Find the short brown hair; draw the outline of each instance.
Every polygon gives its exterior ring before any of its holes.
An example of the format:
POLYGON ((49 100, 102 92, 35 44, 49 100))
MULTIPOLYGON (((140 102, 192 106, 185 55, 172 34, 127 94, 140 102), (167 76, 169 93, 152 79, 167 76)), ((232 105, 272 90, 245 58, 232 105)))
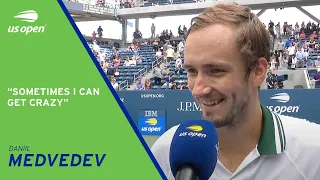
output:
POLYGON ((270 36, 264 25, 258 18, 254 13, 252 13, 250 8, 245 6, 241 6, 235 3, 231 4, 219 4, 214 6, 207 9, 201 14, 191 20, 191 26, 188 31, 188 35, 193 31, 207 27, 214 24, 221 24, 229 26, 235 28, 236 42, 238 47, 240 51, 242 57, 245 61, 247 65, 248 71, 248 75, 256 67, 258 59, 263 56, 269 63, 270 57, 270 36))

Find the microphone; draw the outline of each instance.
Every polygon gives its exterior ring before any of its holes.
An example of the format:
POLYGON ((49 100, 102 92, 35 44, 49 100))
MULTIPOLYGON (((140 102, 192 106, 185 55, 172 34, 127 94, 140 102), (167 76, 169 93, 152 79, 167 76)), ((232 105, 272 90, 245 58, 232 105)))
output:
POLYGON ((190 120, 182 123, 177 129, 173 137, 170 149, 169 159, 172 173, 176 180, 208 180, 211 176, 215 169, 218 157, 218 137, 216 129, 213 123, 207 120, 190 120))

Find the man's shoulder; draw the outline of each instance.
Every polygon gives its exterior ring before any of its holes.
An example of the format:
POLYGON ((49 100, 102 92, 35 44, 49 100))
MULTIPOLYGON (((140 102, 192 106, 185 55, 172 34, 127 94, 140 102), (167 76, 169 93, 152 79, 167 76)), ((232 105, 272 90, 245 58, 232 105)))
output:
POLYGON ((161 135, 153 145, 151 148, 151 150, 153 154, 160 166, 163 171, 168 179, 174 179, 172 175, 169 160, 170 147, 172 140, 172 139, 179 125, 178 125, 176 126, 175 126, 166 131, 163 135, 161 135))
POLYGON ((289 137, 288 141, 295 141, 300 144, 300 143, 306 146, 311 146, 318 147, 320 150, 320 124, 317 124, 313 122, 307 121, 309 120, 299 118, 281 115, 280 116, 281 122, 282 122, 286 137, 289 137))
POLYGON ((293 117, 286 116, 280 115, 281 120, 283 127, 285 135, 286 147, 285 153, 287 157, 294 165, 305 177, 310 177, 306 179, 312 179, 320 174, 320 169, 316 168, 320 166, 320 156, 318 155, 320 151, 320 125, 306 120, 307 119, 301 119, 293 117))
POLYGON ((163 134, 159 137, 153 145, 152 147, 152 151, 161 151, 163 152, 164 150, 168 150, 170 146, 172 139, 179 125, 175 125, 177 126, 174 126, 168 130, 163 134))

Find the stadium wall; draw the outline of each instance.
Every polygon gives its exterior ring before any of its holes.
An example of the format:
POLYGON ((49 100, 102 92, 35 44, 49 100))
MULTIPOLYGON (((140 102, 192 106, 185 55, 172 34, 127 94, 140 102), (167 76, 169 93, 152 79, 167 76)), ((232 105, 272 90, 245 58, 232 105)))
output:
MULTIPOLYGON (((197 119, 201 119, 201 109, 194 100, 189 90, 161 90, 159 91, 153 90, 151 91, 119 91, 118 94, 132 118, 135 122, 148 144, 148 145, 152 145, 155 140, 168 129, 180 123, 185 120, 197 119)), ((319 90, 315 89, 287 89, 283 90, 261 90, 260 95, 261 103, 265 105, 271 110, 280 114, 302 118, 304 118, 310 121, 320 124, 320 116, 318 102, 320 102, 319 90)))

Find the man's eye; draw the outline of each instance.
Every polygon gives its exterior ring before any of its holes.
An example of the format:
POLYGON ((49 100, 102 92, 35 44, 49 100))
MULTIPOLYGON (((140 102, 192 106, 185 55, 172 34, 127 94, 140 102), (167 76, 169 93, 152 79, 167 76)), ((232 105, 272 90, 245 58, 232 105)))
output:
POLYGON ((187 72, 188 73, 196 73, 196 70, 192 69, 188 69, 187 72))
POLYGON ((211 73, 215 73, 213 74, 225 72, 223 70, 219 69, 214 69, 209 72, 211 73))

